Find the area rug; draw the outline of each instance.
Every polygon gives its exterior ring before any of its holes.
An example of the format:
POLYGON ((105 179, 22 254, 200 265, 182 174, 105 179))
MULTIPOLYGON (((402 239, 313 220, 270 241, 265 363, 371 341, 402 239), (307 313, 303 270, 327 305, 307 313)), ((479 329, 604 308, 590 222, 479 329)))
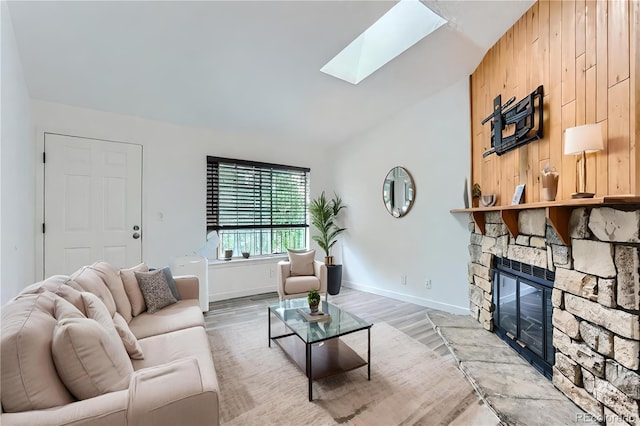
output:
MULTIPOLYGON (((279 346, 274 343, 269 349, 266 321, 251 322, 208 331, 220 387, 220 418, 223 425, 412 425, 497 425, 499 421, 479 399, 471 386, 451 361, 440 357, 425 346, 385 323, 376 323, 371 330, 371 381, 367 380, 366 367, 313 382, 313 402, 308 401, 306 376, 287 357, 279 346)), ((365 330, 341 338, 366 360, 367 334, 365 330)))

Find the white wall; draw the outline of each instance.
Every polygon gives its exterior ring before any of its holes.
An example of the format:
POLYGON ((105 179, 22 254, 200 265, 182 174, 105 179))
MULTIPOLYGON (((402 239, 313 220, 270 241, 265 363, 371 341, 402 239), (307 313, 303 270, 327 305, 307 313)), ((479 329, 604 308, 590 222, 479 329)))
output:
POLYGON ((1 136, 0 155, 1 168, 0 177, 0 233, 1 237, 0 256, 0 303, 3 304, 18 293, 20 289, 34 282, 34 257, 35 241, 34 208, 35 199, 34 184, 35 156, 31 115, 28 91, 24 78, 7 4, 3 0, 1 6, 1 77, 0 132, 1 136))
MULTIPOLYGON (((192 253, 205 243, 206 155, 246 159, 311 167, 311 195, 324 189, 327 180, 320 153, 303 141, 295 144, 287 144, 269 139, 268 135, 226 134, 206 129, 198 129, 149 120, 41 101, 33 101, 32 106, 37 135, 36 144, 42 149, 44 131, 143 145, 143 260, 151 266, 169 265, 175 257, 192 253)), ((256 289, 276 291, 275 279, 270 276, 271 264, 261 264, 262 271, 256 273, 256 267, 250 260, 221 274, 216 273, 217 266, 211 267, 209 291, 211 300, 219 299, 220 292, 231 294, 249 294, 256 289)), ((38 182, 42 181, 42 167, 38 166, 38 182)), ((40 276, 42 272, 41 265, 37 265, 40 276)), ((36 213, 41 216, 41 204, 36 213)))
POLYGON ((344 269, 344 285, 443 310, 460 313, 468 313, 468 287, 467 279, 468 240, 468 215, 452 215, 448 210, 463 207, 464 181, 469 172, 470 156, 469 94, 467 78, 395 116, 341 148, 333 158, 337 190, 348 206, 344 216, 344 224, 348 229, 341 240, 344 269), (382 202, 382 185, 387 172, 394 166, 404 166, 412 174, 417 189, 414 206, 407 216, 397 219, 388 214, 382 202), (425 280, 431 280, 432 286, 430 290, 425 289, 425 280), (407 276, 407 285, 400 284, 402 275, 407 276))
MULTIPOLYGON (((469 169, 468 83, 465 79, 399 114, 345 145, 326 151, 326 161, 319 149, 303 144, 286 145, 263 136, 222 134, 211 130, 197 129, 41 101, 32 101, 38 144, 42 144, 44 131, 133 143, 143 144, 143 242, 144 260, 153 266, 168 265, 175 256, 190 253, 204 243, 205 159, 207 154, 305 166, 312 168, 312 197, 324 189, 331 195, 335 189, 348 205, 343 222, 348 228, 333 253, 344 266, 344 285, 440 309, 461 313, 468 312, 467 282, 468 232, 466 215, 451 215, 448 210, 463 206, 463 185, 469 169), (416 203, 406 218, 396 219, 388 214, 382 202, 381 189, 385 174, 395 165, 402 165, 411 172, 416 182, 416 203), (424 284, 428 278, 432 283, 432 290, 426 290, 424 284), (407 285, 400 285, 401 275, 407 275, 407 285)), ((275 260, 252 260, 213 264, 209 270, 209 295, 211 301, 276 290, 275 260)))

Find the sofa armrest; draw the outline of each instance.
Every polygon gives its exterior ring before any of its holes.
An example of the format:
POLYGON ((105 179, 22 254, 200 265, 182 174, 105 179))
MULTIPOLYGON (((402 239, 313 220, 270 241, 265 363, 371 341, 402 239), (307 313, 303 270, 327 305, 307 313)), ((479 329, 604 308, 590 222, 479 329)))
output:
POLYGON ((186 424, 184 425, 219 425, 219 404, 217 390, 204 388, 198 361, 194 356, 165 364, 136 371, 132 377, 129 387, 129 401, 127 413, 127 424, 134 425, 152 425, 156 426, 186 424))
POLYGON ((326 299, 328 276, 327 268, 325 263, 314 259, 314 275, 319 278, 320 282, 320 286, 319 293, 325 293, 325 297, 326 299))
POLYGON ((176 287, 181 299, 199 299, 199 282, 198 277, 191 275, 186 275, 182 276, 175 276, 173 277, 176 284, 176 287))
POLYGON ((290 275, 290 261, 279 261, 277 265, 277 275, 278 293, 281 301, 285 294, 284 287, 285 281, 290 275))
POLYGON ((0 424, 4 426, 25 425, 23 426, 44 425, 108 425, 125 424, 126 420, 128 390, 114 392, 110 392, 102 395, 53 408, 13 413, 1 413, 0 418, 0 424))

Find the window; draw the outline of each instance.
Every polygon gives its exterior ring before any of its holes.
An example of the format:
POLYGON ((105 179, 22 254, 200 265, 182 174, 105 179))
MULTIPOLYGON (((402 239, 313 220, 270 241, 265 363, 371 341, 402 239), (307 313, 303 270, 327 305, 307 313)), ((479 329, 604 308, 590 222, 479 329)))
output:
POLYGON ((217 256, 221 259, 224 249, 232 249, 234 256, 238 256, 243 252, 248 252, 252 255, 262 255, 285 252, 287 248, 305 248, 307 243, 309 185, 309 175, 310 169, 306 168, 207 156, 207 232, 218 231, 220 239, 217 256))

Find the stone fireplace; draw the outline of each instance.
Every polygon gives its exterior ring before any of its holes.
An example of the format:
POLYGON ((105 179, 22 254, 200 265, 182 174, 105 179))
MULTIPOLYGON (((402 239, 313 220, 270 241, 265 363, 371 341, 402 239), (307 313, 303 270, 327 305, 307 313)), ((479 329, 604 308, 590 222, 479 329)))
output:
POLYGON ((569 221, 570 245, 565 245, 552 227, 547 224, 545 209, 522 209, 517 216, 518 237, 512 237, 501 217, 500 211, 489 211, 484 214, 484 235, 473 221, 470 226, 469 294, 471 315, 488 330, 501 333, 520 347, 530 346, 536 354, 550 362, 553 384, 578 406, 593 416, 593 422, 640 425, 640 211, 636 207, 632 210, 606 207, 573 208, 569 221), (513 268, 511 262, 515 265, 525 265, 525 269, 543 271, 551 278, 552 286, 525 284, 519 287, 518 294, 543 301, 533 311, 543 313, 545 318, 530 320, 526 327, 521 324, 518 329, 527 331, 516 336, 510 328, 515 314, 510 303, 516 295, 515 286, 520 285, 521 275, 514 273, 520 266, 513 268), (552 331, 551 344, 532 343, 531 338, 538 335, 538 329, 552 331), (507 264, 507 278, 501 278, 499 265, 507 264), (499 301, 505 302, 499 317, 499 301))

